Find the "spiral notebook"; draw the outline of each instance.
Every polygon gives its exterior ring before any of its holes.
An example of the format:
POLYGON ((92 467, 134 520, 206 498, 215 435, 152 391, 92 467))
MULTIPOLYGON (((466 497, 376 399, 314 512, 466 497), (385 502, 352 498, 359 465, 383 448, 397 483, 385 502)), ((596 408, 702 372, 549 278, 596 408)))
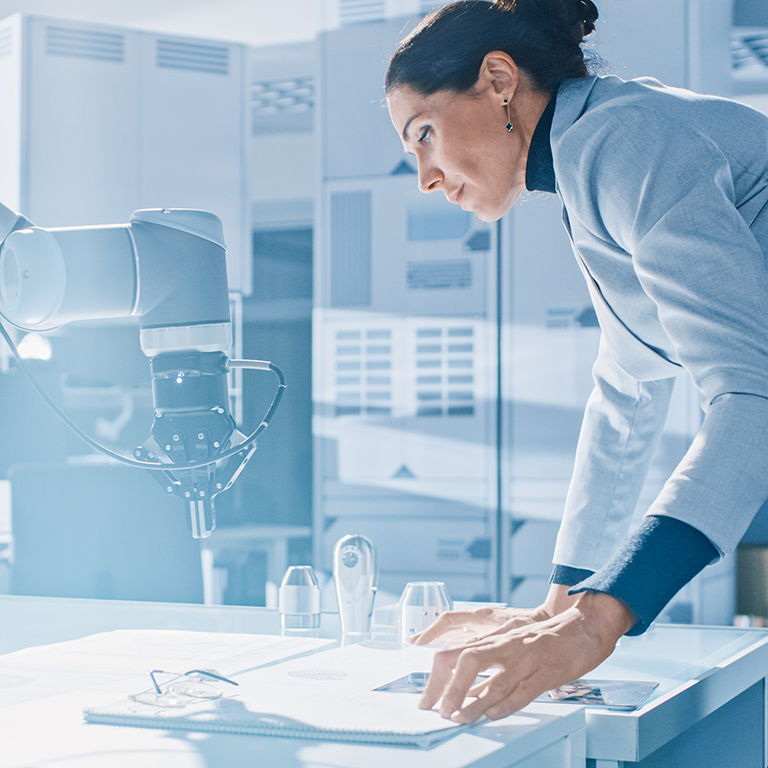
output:
POLYGON ((147 728, 232 733, 368 743, 381 743, 425 747, 447 738, 468 727, 441 718, 437 712, 418 709, 419 694, 388 685, 413 672, 427 672, 431 667, 433 651, 425 648, 370 642, 330 650, 264 668, 229 675, 238 687, 222 685, 222 695, 218 699, 189 703, 181 707, 160 707, 126 698, 111 705, 85 708, 86 722, 147 728))

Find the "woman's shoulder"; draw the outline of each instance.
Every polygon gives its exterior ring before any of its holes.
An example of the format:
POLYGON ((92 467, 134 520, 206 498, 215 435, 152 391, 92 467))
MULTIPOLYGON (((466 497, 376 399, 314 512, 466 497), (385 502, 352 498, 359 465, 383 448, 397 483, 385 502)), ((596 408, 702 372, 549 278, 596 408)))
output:
POLYGON ((617 242, 629 243, 643 227, 659 220, 695 188, 718 187, 718 200, 742 201, 768 184, 768 117, 746 106, 720 97, 705 96, 649 80, 622 81, 618 78, 599 78, 590 83, 568 85, 562 103, 558 92, 551 141, 554 165, 559 191, 569 213, 587 222, 604 221, 617 242))
POLYGON ((634 159, 638 168, 647 167, 649 158, 661 153, 670 161, 670 151, 701 160, 701 155, 721 154, 738 160, 742 155, 754 161, 756 152, 762 156, 768 155, 768 117, 746 105, 722 97, 699 94, 686 89, 668 86, 650 78, 623 80, 615 76, 566 81, 558 92, 551 141, 556 165, 564 168, 574 164, 582 174, 590 164, 601 161, 612 162, 622 156, 624 167, 634 159))
POLYGON ((707 128, 727 129, 729 122, 734 130, 743 130, 751 125, 768 130, 768 117, 749 106, 721 96, 701 94, 684 88, 666 85, 650 76, 628 80, 611 75, 564 81, 557 93, 557 110, 553 124, 553 143, 571 129, 589 133, 598 125, 606 126, 611 130, 657 130, 665 128, 671 131, 691 129, 708 133, 707 128))

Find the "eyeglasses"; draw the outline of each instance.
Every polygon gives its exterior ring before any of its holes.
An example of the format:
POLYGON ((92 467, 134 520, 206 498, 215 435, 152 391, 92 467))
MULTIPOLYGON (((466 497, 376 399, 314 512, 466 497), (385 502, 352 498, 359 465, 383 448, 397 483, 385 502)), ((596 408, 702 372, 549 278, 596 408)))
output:
POLYGON ((220 675, 215 670, 192 670, 182 674, 153 669, 150 675, 154 687, 137 694, 128 695, 130 699, 138 703, 167 708, 180 708, 199 701, 214 700, 222 697, 223 691, 213 680, 237 686, 238 683, 220 675), (162 681, 157 678, 162 675, 171 675, 170 679, 162 681))

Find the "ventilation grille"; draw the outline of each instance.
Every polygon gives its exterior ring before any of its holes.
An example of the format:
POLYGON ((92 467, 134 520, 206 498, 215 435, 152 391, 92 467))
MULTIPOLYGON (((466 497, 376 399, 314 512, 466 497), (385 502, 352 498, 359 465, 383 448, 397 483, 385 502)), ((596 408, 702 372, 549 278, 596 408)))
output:
POLYGON ((459 416, 475 416, 475 396, 474 392, 475 378, 474 364, 475 352, 474 328, 456 326, 447 328, 439 327, 417 328, 415 341, 416 383, 416 415, 422 417, 459 416))
POLYGON ((545 327, 551 329, 555 329, 576 327, 580 327, 577 318, 577 308, 563 307, 546 308, 545 327))
POLYGON ((330 229, 331 243, 330 253, 331 259, 331 307, 370 306, 371 299, 372 246, 371 215, 372 196, 370 191, 332 193, 331 198, 331 225, 330 229))
POLYGON ((11 27, 0 29, 0 58, 10 55, 13 50, 13 30, 11 27))
POLYGON ((341 26, 350 24, 370 22, 384 20, 386 16, 385 0, 339 0, 339 18, 341 26))
POLYGON ((229 48, 225 46, 183 42, 175 40, 158 39, 156 43, 156 63, 159 68, 169 68, 223 75, 229 74, 229 48))
POLYGON ((387 328, 371 328, 364 330, 337 330, 335 342, 336 370, 336 416, 358 415, 377 416, 390 416, 392 412, 392 330, 387 328))
POLYGON ((438 321, 421 318, 380 319, 370 323, 359 320, 340 320, 325 327, 323 349, 325 392, 315 391, 322 401, 331 403, 337 417, 445 418, 482 416, 481 408, 486 384, 483 334, 479 325, 461 320, 438 321))
POLYGON ((461 289, 468 289, 472 287, 472 263, 468 260, 455 260, 407 262, 407 290, 461 289))
POLYGON ((251 103, 255 118, 282 113, 302 113, 311 111, 314 105, 315 92, 314 79, 311 75, 289 79, 264 81, 253 84, 251 91, 251 103))
POLYGON ((732 36, 731 44, 732 64, 733 71, 742 72, 747 69, 759 68, 768 72, 768 31, 746 33, 742 32, 736 33, 732 36))
POLYGON ((122 34, 82 28, 58 26, 51 25, 46 28, 46 53, 50 55, 66 56, 123 63, 125 54, 125 39, 122 34))

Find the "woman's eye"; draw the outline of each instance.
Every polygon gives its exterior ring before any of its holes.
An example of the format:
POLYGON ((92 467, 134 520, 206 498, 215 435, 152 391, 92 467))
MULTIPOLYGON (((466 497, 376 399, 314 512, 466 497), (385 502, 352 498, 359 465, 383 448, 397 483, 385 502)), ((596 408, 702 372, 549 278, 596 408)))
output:
POLYGON ((428 143, 432 141, 430 136, 431 132, 431 127, 427 125, 423 130, 418 140, 419 143, 428 143))

